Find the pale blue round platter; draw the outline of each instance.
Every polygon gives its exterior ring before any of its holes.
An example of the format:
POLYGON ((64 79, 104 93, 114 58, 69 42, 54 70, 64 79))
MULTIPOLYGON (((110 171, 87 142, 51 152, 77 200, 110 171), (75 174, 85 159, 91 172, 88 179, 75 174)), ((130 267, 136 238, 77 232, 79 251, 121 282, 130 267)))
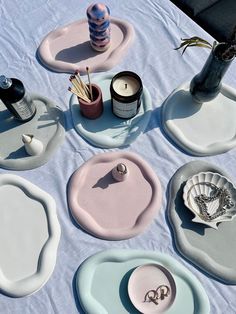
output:
POLYGON ((119 250, 113 249, 98 253, 88 259, 80 266, 76 276, 76 290, 82 307, 87 314, 123 314, 128 313, 137 314, 139 313, 132 304, 129 298, 127 288, 129 278, 133 270, 137 267, 143 264, 156 263, 166 268, 173 276, 176 286, 176 297, 173 304, 165 313, 170 314, 181 314, 185 313, 202 314, 206 314, 210 313, 210 307, 208 298, 206 293, 199 281, 183 266, 173 258, 167 255, 150 251, 136 250, 119 250))
POLYGON ((80 112, 78 101, 76 96, 72 95, 70 99, 70 107, 74 126, 76 131, 86 140, 93 145, 102 148, 114 148, 128 145, 134 141, 139 135, 143 133, 147 126, 151 115, 152 105, 151 97, 147 89, 144 86, 140 109, 137 115, 130 119, 122 119, 115 116, 112 112, 110 89, 110 85, 113 74, 107 74, 103 75, 93 76, 91 82, 96 84, 101 88, 103 97, 104 109, 103 113, 99 118, 92 120, 85 118, 80 112))

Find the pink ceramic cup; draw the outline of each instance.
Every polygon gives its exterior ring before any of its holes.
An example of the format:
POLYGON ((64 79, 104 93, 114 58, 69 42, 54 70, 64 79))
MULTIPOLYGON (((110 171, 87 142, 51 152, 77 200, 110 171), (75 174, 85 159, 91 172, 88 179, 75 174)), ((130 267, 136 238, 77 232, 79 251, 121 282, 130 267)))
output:
POLYGON ((103 110, 103 105, 102 92, 100 88, 95 84, 90 84, 92 85, 93 101, 89 103, 79 98, 78 99, 80 107, 80 109, 83 115, 87 118, 91 119, 95 119, 99 117, 102 114, 103 110))

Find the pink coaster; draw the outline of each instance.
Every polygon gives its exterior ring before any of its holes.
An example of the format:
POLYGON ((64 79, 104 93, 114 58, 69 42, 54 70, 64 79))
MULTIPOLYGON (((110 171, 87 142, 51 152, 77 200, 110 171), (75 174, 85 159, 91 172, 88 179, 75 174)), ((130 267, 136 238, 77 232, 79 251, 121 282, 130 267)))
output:
POLYGON ((63 72, 74 73, 77 69, 81 73, 86 73, 86 66, 89 66, 91 72, 107 71, 117 64, 124 55, 132 42, 134 37, 134 30, 132 25, 125 21, 115 18, 111 18, 111 45, 108 50, 102 52, 98 52, 93 49, 90 44, 89 33, 89 29, 87 19, 83 19, 52 31, 42 41, 38 49, 38 57, 43 64, 50 69, 59 72, 63 72))
POLYGON ((112 240, 119 240, 129 238, 135 236, 143 231, 155 216, 160 208, 161 202, 161 186, 158 178, 148 164, 140 157, 134 153, 126 152, 113 152, 109 153, 103 153, 95 156, 88 161, 75 172, 70 180, 68 192, 68 200, 72 215, 81 227, 90 233, 100 238, 112 240), (114 173, 113 169, 120 163, 127 167, 127 175, 123 181, 118 181, 113 177, 114 173))
POLYGON ((137 310, 138 309, 141 313, 150 314, 159 314, 164 312, 170 308, 174 301, 176 294, 176 287, 174 279, 170 272, 162 266, 157 264, 146 264, 136 268, 130 277, 128 284, 128 293, 131 301, 137 310))

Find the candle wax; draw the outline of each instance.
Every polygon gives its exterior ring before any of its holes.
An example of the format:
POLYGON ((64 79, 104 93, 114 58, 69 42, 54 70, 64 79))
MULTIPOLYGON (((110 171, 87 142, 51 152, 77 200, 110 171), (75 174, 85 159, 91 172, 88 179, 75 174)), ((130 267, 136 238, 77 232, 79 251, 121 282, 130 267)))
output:
POLYGON ((131 96, 135 94, 136 94, 140 87, 140 83, 133 77, 129 76, 121 76, 123 77, 118 77, 113 83, 113 88, 116 93, 122 96, 131 96))

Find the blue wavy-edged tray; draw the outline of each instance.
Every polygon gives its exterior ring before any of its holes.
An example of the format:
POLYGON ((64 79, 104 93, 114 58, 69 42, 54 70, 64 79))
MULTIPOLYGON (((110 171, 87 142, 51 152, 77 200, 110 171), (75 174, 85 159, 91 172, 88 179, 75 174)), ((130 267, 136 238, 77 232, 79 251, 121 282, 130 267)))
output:
POLYGON ((210 312, 209 301, 205 291, 199 281, 183 266, 173 258, 167 255, 150 251, 134 250, 119 250, 113 249, 98 253, 93 256, 88 258, 80 267, 77 273, 76 280, 76 288, 79 299, 84 311, 88 314, 106 314, 110 313, 117 314, 129 313, 136 314, 140 313, 134 307, 129 299, 128 295, 127 286, 129 278, 133 270, 138 266, 149 263, 157 263, 163 266, 170 271, 175 281, 177 294, 174 303, 165 313, 170 314, 181 314, 185 313, 202 314, 206 314, 210 312))
POLYGON ((103 97, 104 109, 103 113, 99 118, 92 120, 85 118, 80 112, 79 104, 76 96, 72 95, 70 99, 70 107, 74 126, 76 131, 86 140, 93 145, 102 148, 114 148, 128 145, 134 141, 139 135, 143 133, 147 126, 151 115, 152 105, 151 97, 146 87, 144 87, 139 113, 134 117, 130 119, 122 119, 115 116, 112 112, 110 89, 110 83, 113 76, 112 74, 107 74, 103 75, 98 75, 93 77, 92 82, 97 84, 101 88, 103 97))

